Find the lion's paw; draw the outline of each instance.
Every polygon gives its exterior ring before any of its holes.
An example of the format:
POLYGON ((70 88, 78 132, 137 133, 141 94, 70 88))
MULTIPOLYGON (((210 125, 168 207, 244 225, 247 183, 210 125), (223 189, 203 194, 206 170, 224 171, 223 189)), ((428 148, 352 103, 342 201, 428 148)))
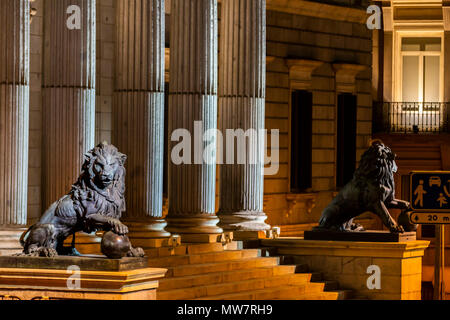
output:
POLYGON ((405 232, 403 227, 399 225, 393 225, 395 226, 391 226, 390 231, 392 233, 403 233, 405 232))
POLYGON ((42 247, 44 248, 39 248, 38 252, 38 256, 41 257, 54 257, 58 256, 58 254, 56 250, 52 248, 48 248, 42 247))
POLYGON ((142 248, 138 247, 136 248, 131 248, 127 255, 129 257, 143 257, 145 256, 145 252, 142 248))

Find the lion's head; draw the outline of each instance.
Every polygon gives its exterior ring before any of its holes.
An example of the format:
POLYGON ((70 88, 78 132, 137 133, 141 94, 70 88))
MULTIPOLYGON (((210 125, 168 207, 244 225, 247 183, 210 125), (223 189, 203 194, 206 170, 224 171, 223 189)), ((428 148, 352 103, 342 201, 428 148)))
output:
POLYGON ((115 207, 115 214, 119 214, 125 210, 125 201, 124 197, 125 189, 125 169, 124 165, 127 158, 124 154, 120 153, 116 147, 110 144, 103 142, 85 154, 85 160, 82 167, 82 172, 77 182, 72 189, 72 194, 77 198, 82 197, 92 191, 102 195, 105 199, 115 207))
POLYGON ((97 188, 102 189, 108 188, 112 185, 120 183, 120 179, 124 176, 124 165, 127 158, 124 154, 120 153, 116 147, 105 142, 103 142, 96 147, 85 154, 85 161, 83 165, 83 171, 88 173, 90 178, 94 183, 97 188))
POLYGON ((383 144, 383 142, 379 140, 374 140, 367 151, 362 155, 359 167, 355 172, 355 179, 363 179, 376 182, 387 187, 391 190, 394 190, 394 174, 398 168, 395 161, 396 156, 389 147, 383 144))

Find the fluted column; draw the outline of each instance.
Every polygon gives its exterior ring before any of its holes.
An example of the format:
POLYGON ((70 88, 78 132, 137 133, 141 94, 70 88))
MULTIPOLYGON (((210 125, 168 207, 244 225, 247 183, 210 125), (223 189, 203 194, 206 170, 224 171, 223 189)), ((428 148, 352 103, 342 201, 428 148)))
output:
POLYGON ((170 87, 169 106, 169 136, 177 129, 184 129, 192 135, 191 143, 192 147, 188 163, 180 164, 175 164, 172 153, 173 149, 179 142, 169 142, 169 203, 168 224, 167 231, 183 234, 213 234, 222 233, 222 229, 216 226, 219 220, 215 214, 215 195, 216 165, 202 160, 201 150, 195 150, 195 138, 202 147, 210 146, 210 150, 215 150, 215 144, 202 141, 201 135, 211 129, 217 129, 217 79, 218 31, 217 0, 172 0, 171 13, 170 87), (196 120, 197 124, 197 135, 193 137, 196 120))
POLYGON ((43 102, 43 203, 45 208, 68 192, 80 173, 84 153, 94 146, 95 130, 95 82, 96 60, 96 0, 45 0, 44 29, 43 102))
POLYGON ((27 189, 28 167, 28 134, 29 112, 29 70, 30 8, 28 0, 1 0, 0 5, 0 131, 0 226, 9 225, 25 225, 27 221, 27 189))
POLYGON ((0 5, 0 255, 5 255, 20 252, 21 248, 18 240, 23 227, 27 222, 28 143, 29 111, 29 87, 30 9, 29 0, 1 0, 0 5))
MULTIPOLYGON (((258 134, 265 126, 266 52, 266 0, 228 0, 222 2, 221 37, 219 88, 219 126, 224 135, 228 129, 234 130, 241 129, 247 133, 249 129, 258 134)), ((231 141, 224 138, 224 163, 221 167, 220 209, 218 214, 221 220, 219 225, 226 230, 249 231, 261 231, 271 228, 264 222, 267 217, 263 211, 263 189, 264 179, 263 170, 264 140, 262 135, 254 135, 250 146, 245 150, 241 148, 234 153, 247 152, 245 164, 239 164, 237 154, 232 164, 226 161, 227 151, 235 149, 226 143, 231 141)))
POLYGON ((124 218, 130 223, 131 229, 130 236, 157 238, 171 236, 164 229, 166 223, 162 217, 163 184, 164 114, 165 13, 165 0, 117 0, 116 67, 116 87, 114 113, 114 142, 120 150, 128 156, 127 165, 127 189, 126 194, 127 210, 124 218))

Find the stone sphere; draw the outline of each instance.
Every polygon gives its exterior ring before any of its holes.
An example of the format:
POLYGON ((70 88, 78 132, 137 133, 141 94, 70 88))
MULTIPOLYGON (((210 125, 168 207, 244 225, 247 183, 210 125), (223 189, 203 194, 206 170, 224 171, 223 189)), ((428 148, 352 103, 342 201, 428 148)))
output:
POLYGON ((120 259, 126 256, 129 251, 130 251, 131 247, 131 243, 129 239, 126 235, 119 235, 111 231, 107 231, 103 236, 101 244, 101 250, 104 255, 111 259, 120 259))

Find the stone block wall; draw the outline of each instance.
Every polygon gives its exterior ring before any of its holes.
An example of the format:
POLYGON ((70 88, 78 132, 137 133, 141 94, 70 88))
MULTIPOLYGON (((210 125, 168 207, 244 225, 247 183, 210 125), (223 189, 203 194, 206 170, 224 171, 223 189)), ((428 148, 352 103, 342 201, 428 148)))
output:
POLYGON ((336 189, 336 176, 337 98, 335 74, 332 64, 337 62, 367 66, 367 70, 356 75, 354 93, 357 97, 357 163, 371 138, 372 114, 371 78, 372 50, 372 33, 363 22, 350 22, 339 19, 314 17, 274 11, 267 11, 267 53, 273 61, 267 64, 266 129, 280 129, 280 172, 275 176, 265 178, 265 209, 269 217, 269 223, 273 225, 304 224, 317 222, 323 209, 331 200, 336 189), (286 214, 289 206, 285 196, 290 193, 289 179, 290 157, 289 147, 290 143, 289 129, 290 117, 290 91, 289 70, 285 59, 303 59, 319 61, 325 63, 314 71, 311 78, 311 91, 313 95, 313 109, 312 192, 316 194, 316 205, 310 215, 303 204, 296 204, 291 215, 286 214))

